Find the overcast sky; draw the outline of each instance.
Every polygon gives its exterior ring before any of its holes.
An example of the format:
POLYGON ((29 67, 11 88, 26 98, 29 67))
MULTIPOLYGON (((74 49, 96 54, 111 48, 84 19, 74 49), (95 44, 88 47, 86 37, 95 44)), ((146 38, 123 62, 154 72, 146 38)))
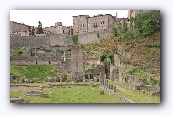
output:
POLYGON ((19 23, 23 23, 27 25, 34 26, 38 27, 38 21, 40 21, 42 22, 42 26, 45 27, 54 26, 56 22, 62 22, 64 26, 72 26, 73 24, 73 18, 72 16, 84 15, 88 15, 92 17, 92 16, 100 14, 110 14, 114 16, 116 16, 116 11, 118 14, 118 18, 122 18, 122 17, 126 18, 128 14, 128 10, 10 10, 10 21, 14 21, 19 23))

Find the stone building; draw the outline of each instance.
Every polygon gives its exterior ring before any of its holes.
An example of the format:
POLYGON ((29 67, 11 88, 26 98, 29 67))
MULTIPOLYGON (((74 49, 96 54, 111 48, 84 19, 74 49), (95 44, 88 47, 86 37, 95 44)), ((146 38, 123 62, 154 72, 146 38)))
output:
POLYGON ((115 25, 116 23, 115 22, 117 21, 116 17, 118 16, 112 16, 111 14, 107 14, 103 15, 104 14, 99 14, 96 16, 90 17, 89 15, 85 15, 73 16, 73 32, 74 36, 76 34, 81 34, 91 32, 96 32, 107 29, 112 29, 115 25))
POLYGON ((55 34, 56 33, 55 28, 55 26, 51 26, 49 27, 45 27, 44 30, 50 34, 55 34))
POLYGON ((122 17, 124 18, 118 18, 118 19, 122 24, 123 22, 127 23, 130 21, 128 20, 130 19, 126 18, 122 17))
POLYGON ((22 32, 25 32, 29 33, 29 26, 22 23, 18 23, 13 21, 10 21, 10 34, 18 34, 22 32))
POLYGON ((46 27, 44 28, 45 34, 56 34, 69 35, 73 35, 72 28, 71 26, 64 26, 63 27, 62 22, 59 22, 55 23, 55 26, 46 27))
POLYGON ((60 29, 62 29, 62 33, 59 34, 68 35, 73 35, 72 27, 70 26, 64 26, 60 29))
POLYGON ((55 30, 56 34, 62 34, 63 33, 62 30, 62 26, 63 28, 62 22, 59 22, 55 23, 55 30))
POLYGON ((77 16, 73 16, 73 32, 74 34, 78 34, 87 33, 88 31, 88 18, 91 16, 87 15, 81 15, 77 16))

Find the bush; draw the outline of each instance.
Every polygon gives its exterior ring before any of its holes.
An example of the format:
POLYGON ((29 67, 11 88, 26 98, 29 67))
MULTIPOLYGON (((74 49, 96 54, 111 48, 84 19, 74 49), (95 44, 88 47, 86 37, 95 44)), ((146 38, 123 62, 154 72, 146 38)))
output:
POLYGON ((63 81, 66 81, 67 79, 67 75, 65 73, 63 76, 63 81))
POLYGON ((129 37, 128 33, 124 33, 123 32, 122 37, 125 43, 129 38, 129 37))
POLYGON ((151 85, 155 85, 160 86, 160 81, 152 78, 150 78, 150 83, 151 85))
POLYGON ((18 54, 21 55, 23 54, 23 51, 19 51, 18 54))
POLYGON ((112 31, 112 36, 114 37, 118 36, 118 29, 117 28, 113 28, 112 31))
POLYGON ((97 35, 98 39, 100 36, 100 34, 98 32, 97 35))
POLYGON ((132 32, 133 36, 135 39, 139 39, 141 36, 140 32, 136 29, 133 29, 132 32))
POLYGON ((78 39, 78 35, 74 35, 73 37, 72 35, 72 40, 75 45, 77 45, 78 39))
POLYGON ((128 30, 127 34, 128 32, 128 39, 130 39, 134 38, 134 37, 133 33, 134 35, 133 30, 128 30))

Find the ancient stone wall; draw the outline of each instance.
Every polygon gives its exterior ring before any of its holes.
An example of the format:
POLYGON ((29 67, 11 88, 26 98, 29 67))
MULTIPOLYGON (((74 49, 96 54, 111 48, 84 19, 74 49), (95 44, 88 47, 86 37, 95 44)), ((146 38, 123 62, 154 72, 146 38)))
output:
MULTIPOLYGON (((55 34, 57 35, 41 36, 24 36, 14 35, 10 35, 10 46, 11 48, 20 47, 38 47, 42 46, 43 47, 54 46, 58 45, 60 46, 73 45, 72 38, 72 36, 71 35, 67 35, 55 34)), ((79 34, 78 37, 78 42, 79 44, 83 44, 96 43, 103 39, 106 39, 111 36, 111 30, 103 30, 99 32, 92 32, 83 34, 79 34)))
POLYGON ((83 44, 96 43, 100 42, 101 40, 109 38, 111 35, 111 30, 103 30, 99 32, 92 32, 83 34, 79 34, 78 37, 79 39, 78 40, 80 44, 83 44))
POLYGON ((50 65, 61 64, 63 62, 63 58, 62 60, 61 58, 57 56, 51 57, 45 57, 47 56, 43 57, 38 57, 34 56, 26 57, 15 57, 11 56, 10 59, 10 64, 21 65, 50 65))
POLYGON ((11 35, 10 38, 10 48, 21 47, 35 47, 46 46, 50 46, 49 43, 49 38, 47 37, 40 37, 26 36, 19 36, 11 35))

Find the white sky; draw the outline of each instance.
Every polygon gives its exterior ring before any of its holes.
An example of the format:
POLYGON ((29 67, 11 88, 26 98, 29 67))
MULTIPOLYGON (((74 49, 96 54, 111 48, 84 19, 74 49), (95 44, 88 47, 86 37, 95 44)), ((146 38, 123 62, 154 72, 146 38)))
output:
POLYGON ((62 22, 64 26, 72 26, 73 24, 73 18, 72 16, 84 15, 88 15, 92 17, 92 16, 100 14, 110 14, 114 16, 116 16, 116 11, 118 14, 118 18, 122 18, 122 17, 126 18, 128 14, 128 10, 10 10, 10 21, 14 21, 19 23, 23 23, 27 25, 34 26, 38 27, 38 21, 40 21, 42 22, 42 26, 45 27, 54 26, 56 22, 62 22))

